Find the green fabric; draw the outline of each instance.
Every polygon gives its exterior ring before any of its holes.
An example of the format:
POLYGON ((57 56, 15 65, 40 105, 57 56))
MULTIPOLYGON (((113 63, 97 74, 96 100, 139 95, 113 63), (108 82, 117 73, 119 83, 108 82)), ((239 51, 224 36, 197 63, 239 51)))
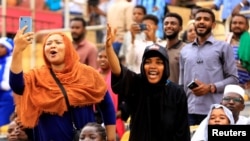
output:
POLYGON ((240 38, 240 43, 238 51, 239 59, 240 60, 243 67, 249 72, 250 72, 250 33, 246 31, 246 32, 243 33, 240 38))

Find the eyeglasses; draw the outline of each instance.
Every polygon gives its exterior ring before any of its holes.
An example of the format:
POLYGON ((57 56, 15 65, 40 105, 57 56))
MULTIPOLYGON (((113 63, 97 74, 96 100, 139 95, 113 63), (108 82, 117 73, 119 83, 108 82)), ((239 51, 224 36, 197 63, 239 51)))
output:
POLYGON ((242 103, 242 101, 243 103, 242 98, 235 98, 229 97, 225 97, 224 96, 223 101, 227 102, 231 102, 229 101, 233 100, 233 102, 242 103))

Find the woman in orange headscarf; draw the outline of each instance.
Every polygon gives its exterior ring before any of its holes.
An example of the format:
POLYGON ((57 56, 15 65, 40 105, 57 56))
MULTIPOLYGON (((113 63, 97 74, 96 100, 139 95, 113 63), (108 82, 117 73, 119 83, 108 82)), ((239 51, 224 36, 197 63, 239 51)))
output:
MULTIPOLYGON (((94 117, 93 104, 97 103, 103 100, 106 92, 107 92, 107 87, 101 75, 93 68, 79 62, 79 58, 69 38, 65 34, 58 32, 48 34, 43 45, 43 56, 45 65, 40 68, 33 69, 26 73, 23 73, 22 62, 22 53, 27 46, 32 43, 34 33, 32 32, 24 33, 25 27, 18 31, 14 39, 15 45, 13 53, 13 58, 11 66, 10 79, 10 85, 15 93, 14 98, 16 105, 17 116, 24 127, 28 128, 32 128, 34 133, 33 136, 37 141, 46 141, 50 140, 63 141, 68 141, 73 139, 73 133, 72 118, 70 112, 68 111, 64 96, 61 90, 51 75, 50 70, 51 69, 62 84, 66 91, 74 120, 78 129, 80 129, 88 122, 94 122, 94 117)), ((113 107, 109 107, 111 112, 113 107)))

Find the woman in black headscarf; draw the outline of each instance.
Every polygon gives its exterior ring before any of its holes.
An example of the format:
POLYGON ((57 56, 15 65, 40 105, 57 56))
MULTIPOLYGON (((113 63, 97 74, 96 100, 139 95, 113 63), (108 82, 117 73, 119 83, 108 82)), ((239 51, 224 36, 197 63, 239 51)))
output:
POLYGON ((182 87, 179 86, 168 80, 169 75, 169 62, 167 53, 165 48, 156 44, 146 47, 143 55, 140 74, 135 73, 123 66, 119 64, 119 61, 113 49, 112 44, 115 35, 110 26, 108 24, 107 29, 107 34, 106 49, 108 60, 109 60, 112 72, 112 87, 113 91, 126 97, 131 115, 130 126, 130 134, 129 141, 158 141, 162 140, 175 141, 190 141, 190 133, 187 114, 187 102, 186 95, 182 87))

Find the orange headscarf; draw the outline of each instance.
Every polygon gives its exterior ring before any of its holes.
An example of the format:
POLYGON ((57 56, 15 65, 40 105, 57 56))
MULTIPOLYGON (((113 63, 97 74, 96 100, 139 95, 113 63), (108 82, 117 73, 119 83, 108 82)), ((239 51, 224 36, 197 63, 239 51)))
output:
MULTIPOLYGON (((40 68, 30 70, 29 72, 24 74, 24 79, 25 87, 23 95, 19 95, 15 94, 14 97, 16 105, 16 110, 18 117, 23 125, 23 126, 28 127, 34 127, 37 123, 40 115, 44 112, 53 114, 62 115, 67 109, 67 108, 63 94, 50 73, 49 68, 51 67, 50 63, 45 56, 44 48, 43 51, 43 56, 45 61, 45 65, 40 68)), ((91 67, 80 63, 79 61, 79 57, 72 44, 69 38, 64 34, 60 32, 56 32, 54 33, 48 34, 44 41, 48 40, 48 37, 54 34, 58 34, 62 36, 65 44, 65 67, 63 71, 59 72, 55 72, 56 75, 65 88, 66 89, 69 100, 71 106, 84 106, 95 103, 99 102, 103 99, 107 89, 106 83, 98 71, 91 67)), ((42 47, 45 48, 45 42, 42 47)))

